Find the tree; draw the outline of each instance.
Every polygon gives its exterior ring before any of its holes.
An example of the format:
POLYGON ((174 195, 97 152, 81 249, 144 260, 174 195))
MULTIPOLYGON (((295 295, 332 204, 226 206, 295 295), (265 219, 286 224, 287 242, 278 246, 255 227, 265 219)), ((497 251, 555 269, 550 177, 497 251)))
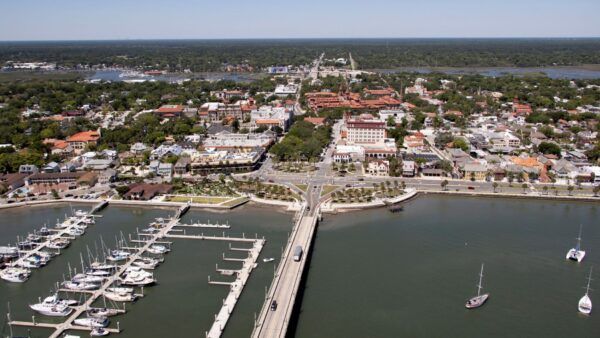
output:
POLYGON ((543 189, 545 195, 549 194, 548 193, 548 189, 549 189, 547 185, 544 185, 542 189, 543 189))
POLYGON ((570 197, 571 195, 572 197, 572 193, 574 189, 574 186, 572 185, 568 185, 567 189, 570 197))
POLYGON ((598 197, 598 195, 600 192, 600 185, 595 185, 593 189, 594 197, 598 197))
POLYGON ((527 183, 524 183, 522 184, 523 194, 526 194, 526 191, 528 187, 527 183))
POLYGON ((446 188, 448 184, 448 180, 443 180, 441 183, 442 190, 444 191, 448 190, 446 188))
POLYGON ((466 151, 470 148, 469 147, 464 138, 460 137, 456 137, 453 141, 453 148, 459 148, 464 151, 466 151))
POLYGON ((550 142, 541 142, 538 146, 538 151, 544 154, 552 154, 557 156, 560 157, 561 152, 561 148, 557 144, 550 142))
POLYGON ((394 117, 390 115, 387 120, 386 123, 388 127, 395 127, 396 125, 396 123, 394 117))
POLYGON ((492 187, 493 187, 493 191, 495 194, 499 185, 497 182, 493 182, 492 187))

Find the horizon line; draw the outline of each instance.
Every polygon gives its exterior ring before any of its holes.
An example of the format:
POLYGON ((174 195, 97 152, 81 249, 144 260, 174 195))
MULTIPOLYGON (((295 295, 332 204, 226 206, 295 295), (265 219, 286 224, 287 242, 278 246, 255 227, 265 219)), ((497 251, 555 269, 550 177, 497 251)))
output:
POLYGON ((117 38, 95 39, 35 39, 13 40, 0 40, 0 43, 38 42, 116 42, 139 41, 230 41, 266 41, 303 40, 511 40, 523 40, 527 39, 532 40, 558 40, 581 39, 600 39, 600 36, 557 36, 551 37, 529 36, 514 37, 506 36, 472 37, 443 37, 438 37, 291 37, 287 38, 283 37, 266 37, 238 38, 234 37, 214 38, 117 38))

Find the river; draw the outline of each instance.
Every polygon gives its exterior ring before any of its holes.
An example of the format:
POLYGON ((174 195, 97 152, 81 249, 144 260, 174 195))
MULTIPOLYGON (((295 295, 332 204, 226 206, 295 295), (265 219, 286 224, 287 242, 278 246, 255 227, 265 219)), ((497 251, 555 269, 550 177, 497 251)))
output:
POLYGON ((507 75, 516 75, 521 76, 535 74, 544 74, 550 78, 557 79, 571 79, 575 80, 592 79, 600 79, 600 69, 577 67, 463 67, 403 67, 398 69, 382 69, 373 71, 388 74, 402 72, 412 72, 425 74, 435 72, 445 73, 451 75, 478 74, 490 77, 497 77, 507 75))
MULTIPOLYGON (((595 266, 596 276, 600 275, 600 205, 596 203, 433 196, 423 196, 409 202, 402 212, 394 214, 379 209, 326 217, 319 227, 295 331, 295 337, 526 337, 597 337, 600 333, 600 312, 587 317, 577 313, 577 303, 584 293, 590 267, 595 266), (478 310, 465 310, 464 301, 475 294, 481 262, 485 264, 484 291, 490 293, 490 300, 478 310), (574 246, 580 224, 584 225, 582 247, 588 253, 581 265, 565 259, 566 252, 574 246)), ((591 299, 600 305, 600 292, 591 292, 591 299)), ((600 278, 596 278, 591 287, 600 290, 600 278)))

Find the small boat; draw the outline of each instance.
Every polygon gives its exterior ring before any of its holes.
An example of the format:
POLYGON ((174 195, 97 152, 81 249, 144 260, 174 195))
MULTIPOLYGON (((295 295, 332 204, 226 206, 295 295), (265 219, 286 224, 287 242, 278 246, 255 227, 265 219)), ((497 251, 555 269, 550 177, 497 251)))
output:
POLYGON ((76 210, 74 213, 75 216, 78 217, 87 217, 89 215, 88 212, 81 210, 76 210))
POLYGON ((145 269, 155 269, 162 260, 146 257, 142 257, 131 263, 135 266, 145 269))
POLYGON ((466 302, 465 307, 468 309, 472 309, 477 308, 481 306, 486 302, 489 297, 489 293, 481 294, 482 284, 483 272, 484 266, 482 263, 479 282, 477 285, 478 290, 477 294, 478 295, 471 298, 466 302))
POLYGON ((90 291, 88 290, 94 290, 99 289, 100 285, 94 283, 82 282, 68 281, 66 281, 62 283, 63 287, 70 290, 75 290, 79 291, 84 290, 90 291))
POLYGON ((93 317, 101 318, 106 317, 114 316, 119 314, 119 310, 110 308, 92 308, 87 311, 87 315, 93 317))
POLYGON ((108 331, 103 328, 95 328, 91 330, 90 335, 91 336, 105 336, 109 335, 109 331, 108 331))
POLYGON ((38 243, 42 242, 43 238, 40 236, 36 234, 30 234, 27 236, 27 240, 34 243, 38 243))
POLYGON ((29 241, 25 240, 27 241, 22 241, 17 244, 18 249, 21 250, 31 250, 38 246, 37 245, 36 243, 29 241))
POLYGON ((98 284, 102 283, 105 279, 105 277, 86 274, 85 273, 82 273, 75 275, 72 279, 73 282, 82 283, 89 283, 98 284))
POLYGON ((85 230, 79 227, 72 227, 65 231, 66 234, 73 236, 80 236, 84 234, 85 232, 85 230))
POLYGON ((170 250, 169 248, 163 245, 155 244, 153 245, 151 245, 146 251, 152 254, 164 254, 169 252, 170 250))
POLYGON ((43 227, 39 230, 39 235, 42 236, 46 237, 50 235, 51 235, 51 233, 49 229, 45 226, 43 227))
POLYGON ((591 300, 589 296, 591 278, 592 272, 592 268, 590 268, 590 272, 588 278, 588 282, 586 288, 586 292, 584 296, 579 300, 578 305, 578 311, 584 314, 590 314, 592 310, 592 304, 591 300))
POLYGON ((106 258, 107 260, 115 262, 120 261, 126 260, 131 254, 129 252, 121 250, 113 250, 110 255, 106 258))
POLYGON ((6 281, 16 283, 22 283, 28 280, 29 276, 31 275, 31 271, 29 269, 20 267, 9 267, 0 272, 0 278, 6 281))
POLYGON ((580 249, 582 248, 580 248, 582 229, 582 224, 580 227, 579 235, 577 239, 577 242, 576 247, 569 250, 566 256, 566 259, 574 261, 581 262, 585 256, 586 252, 580 249))
POLYGON ((20 250, 16 247, 4 246, 0 246, 0 258, 9 258, 7 259, 17 258, 19 254, 18 250, 20 250))
POLYGON ((131 295, 134 291, 134 289, 129 287, 110 287, 106 289, 108 292, 123 293, 131 293, 131 295))
POLYGON ((112 301, 121 302, 132 302, 136 300, 137 299, 137 295, 130 293, 125 292, 125 293, 107 291, 107 292, 104 293, 104 297, 112 301))
POLYGON ((90 266, 92 269, 97 270, 113 270, 117 268, 117 265, 111 264, 107 264, 103 262, 93 262, 90 266))
POLYGON ((104 328, 108 326, 110 322, 106 317, 97 318, 95 317, 87 317, 85 318, 79 318, 74 320, 73 323, 76 325, 87 327, 98 328, 104 328))
POLYGON ((64 238, 58 238, 49 242, 46 246, 47 248, 54 249, 63 249, 67 248, 70 244, 70 242, 68 239, 64 238))
POLYGON ((266 263, 271 262, 275 260, 274 258, 264 258, 263 261, 264 262, 266 263))
POLYGON ((111 275, 112 273, 111 271, 103 270, 88 269, 85 273, 86 275, 91 276, 107 277, 111 275))

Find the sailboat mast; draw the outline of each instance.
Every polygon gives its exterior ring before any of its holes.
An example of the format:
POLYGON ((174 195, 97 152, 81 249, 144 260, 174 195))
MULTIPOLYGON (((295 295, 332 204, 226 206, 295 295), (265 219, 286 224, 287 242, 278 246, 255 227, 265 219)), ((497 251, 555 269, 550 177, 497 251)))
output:
POLYGON ((586 295, 588 295, 590 287, 591 278, 592 274, 592 268, 594 267, 590 267, 590 272, 588 277, 588 281, 586 289, 586 295))
POLYGON ((580 228, 579 235, 577 239, 577 243, 576 250, 579 251, 580 249, 580 245, 582 234, 582 225, 581 223, 580 228))
POLYGON ((482 282, 483 274, 484 264, 482 264, 481 269, 479 282, 477 286, 478 286, 478 291, 477 296, 480 296, 480 292, 482 288, 482 282))

